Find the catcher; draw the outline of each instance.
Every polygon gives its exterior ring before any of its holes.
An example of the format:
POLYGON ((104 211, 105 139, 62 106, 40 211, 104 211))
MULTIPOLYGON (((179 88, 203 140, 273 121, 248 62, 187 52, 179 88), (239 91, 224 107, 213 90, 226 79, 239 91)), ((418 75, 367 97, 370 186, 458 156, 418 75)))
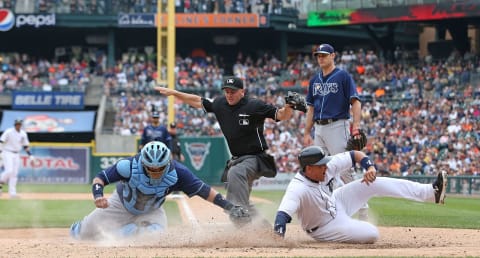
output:
POLYGON ((247 210, 228 201, 219 193, 201 180, 182 164, 175 160, 171 160, 171 152, 163 142, 154 141, 145 145, 137 155, 120 161, 106 170, 99 172, 93 180, 92 191, 96 209, 80 221, 73 223, 70 229, 71 236, 76 239, 100 239, 110 236, 121 238, 137 236, 148 233, 160 233, 165 231, 167 227, 167 219, 162 205, 167 195, 174 191, 182 191, 189 196, 197 195, 225 210, 233 221, 249 221, 250 217, 247 210), (117 182, 116 189, 110 198, 106 198, 103 193, 104 185, 117 182))

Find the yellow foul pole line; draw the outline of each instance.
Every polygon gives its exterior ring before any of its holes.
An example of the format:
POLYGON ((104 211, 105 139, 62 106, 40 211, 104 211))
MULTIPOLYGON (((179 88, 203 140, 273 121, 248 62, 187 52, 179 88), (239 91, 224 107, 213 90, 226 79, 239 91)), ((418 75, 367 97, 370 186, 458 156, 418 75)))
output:
MULTIPOLYGON (((175 89, 175 76, 174 72, 175 62, 175 46, 176 42, 175 27, 175 1, 169 0, 167 6, 167 30, 162 22, 165 19, 162 19, 163 12, 162 1, 158 0, 157 3, 157 84, 160 86, 166 86, 171 89, 175 89), (162 69, 166 63, 167 71, 166 76, 162 73, 162 69), (166 42, 166 48, 164 47, 166 42)), ((169 123, 173 122, 175 117, 174 100, 174 96, 168 96, 168 121, 169 123)))
MULTIPOLYGON (((175 27, 176 29, 175 18, 175 1, 169 0, 167 5, 168 19, 168 25, 167 29, 168 31, 167 36, 168 34, 167 41, 167 72, 168 86, 170 89, 174 89, 176 84, 174 71, 175 65, 175 56, 176 48, 175 50, 176 40, 176 34, 175 27)), ((173 122, 175 119, 174 100, 174 96, 169 96, 168 101, 168 119, 169 123, 173 122)), ((160 0, 157 1, 161 2, 160 0)))

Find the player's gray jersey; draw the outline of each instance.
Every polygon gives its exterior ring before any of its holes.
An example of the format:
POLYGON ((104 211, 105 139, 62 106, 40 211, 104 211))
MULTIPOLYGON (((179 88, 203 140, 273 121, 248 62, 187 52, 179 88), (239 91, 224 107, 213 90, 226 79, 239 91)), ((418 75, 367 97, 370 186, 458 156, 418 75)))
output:
POLYGON ((23 146, 27 146, 30 144, 26 133, 24 130, 17 131, 15 128, 10 128, 6 130, 5 130, 3 134, 0 136, 0 140, 3 142, 3 150, 5 151, 16 152, 20 152, 23 148, 23 146))
POLYGON ((352 158, 349 151, 333 156, 331 161, 327 163, 326 177, 324 182, 316 183, 311 181, 298 172, 287 188, 284 196, 278 210, 285 212, 292 217, 298 210, 298 219, 301 221, 303 230, 325 225, 336 216, 336 211, 335 202, 332 198, 327 184, 333 177, 352 166, 352 158))

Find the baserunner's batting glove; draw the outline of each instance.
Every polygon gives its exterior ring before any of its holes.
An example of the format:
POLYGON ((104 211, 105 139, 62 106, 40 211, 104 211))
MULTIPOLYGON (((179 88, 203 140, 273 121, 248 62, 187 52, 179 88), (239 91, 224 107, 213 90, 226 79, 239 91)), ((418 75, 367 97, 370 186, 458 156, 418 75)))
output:
POLYGON ((285 237, 286 228, 286 224, 275 224, 274 227, 274 233, 279 236, 283 238, 285 237))

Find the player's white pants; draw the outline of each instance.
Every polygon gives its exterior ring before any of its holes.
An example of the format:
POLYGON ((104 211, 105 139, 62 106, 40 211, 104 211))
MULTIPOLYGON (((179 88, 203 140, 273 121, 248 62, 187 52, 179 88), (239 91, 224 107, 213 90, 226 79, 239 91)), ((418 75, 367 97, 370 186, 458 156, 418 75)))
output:
POLYGON ((355 213, 372 197, 394 197, 407 199, 421 202, 430 201, 434 201, 434 190, 431 184, 422 184, 415 182, 406 180, 383 177, 377 177, 374 183, 369 184, 361 183, 361 179, 356 180, 337 189, 332 193, 332 200, 335 204, 336 211, 336 215, 330 222, 309 234, 314 239, 321 241, 346 242, 353 243, 374 243, 379 237, 378 229, 370 223, 350 218, 355 213))
POLYGON ((3 150, 1 154, 2 156, 5 171, 1 175, 1 176, 0 180, 3 182, 8 183, 8 191, 10 196, 14 196, 17 194, 16 187, 18 179, 18 175, 20 164, 20 154, 7 151, 3 150))

